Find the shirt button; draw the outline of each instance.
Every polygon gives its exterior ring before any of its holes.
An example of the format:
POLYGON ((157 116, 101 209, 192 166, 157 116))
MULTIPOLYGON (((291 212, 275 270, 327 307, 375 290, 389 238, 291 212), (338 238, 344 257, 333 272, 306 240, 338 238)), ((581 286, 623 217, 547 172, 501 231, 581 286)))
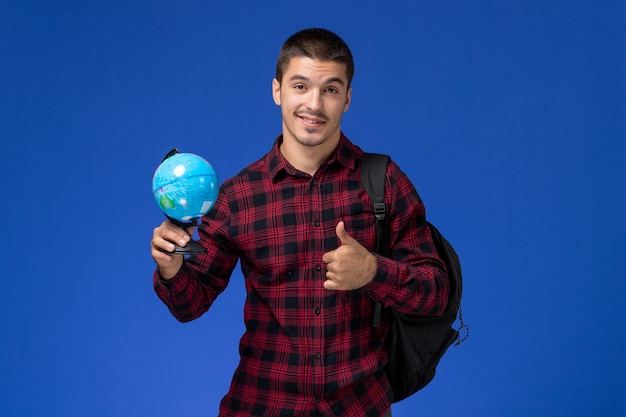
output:
POLYGON ((317 308, 314 310, 316 315, 319 315, 321 313, 321 309, 319 308, 317 308))
POLYGON ((316 265, 315 268, 316 271, 321 271, 322 269, 323 268, 319 265, 316 265))
POLYGON ((321 354, 320 353, 316 353, 315 355, 315 359, 319 359, 321 358, 321 354))
POLYGON ((318 185, 318 181, 316 180, 312 180, 312 184, 313 186, 317 186, 318 185))
POLYGON ((317 220, 315 221, 314 222, 314 226, 318 227, 320 226, 320 222, 317 220))

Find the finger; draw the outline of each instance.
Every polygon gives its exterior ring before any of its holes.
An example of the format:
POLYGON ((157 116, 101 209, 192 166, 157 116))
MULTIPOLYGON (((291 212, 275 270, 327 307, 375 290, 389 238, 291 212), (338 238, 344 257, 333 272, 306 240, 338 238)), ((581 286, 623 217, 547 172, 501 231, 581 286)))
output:
POLYGON ((351 244, 355 243, 355 240, 349 235, 345 229, 345 224, 342 220, 337 224, 336 229, 336 234, 337 236, 340 240, 342 245, 347 244, 351 244))
MULTIPOLYGON (((170 240, 169 240, 162 238, 157 237, 152 240, 152 247, 158 251, 166 252, 168 253, 174 251, 175 247, 175 243, 174 243, 170 240)), ((178 245, 181 246, 185 246, 183 245, 178 245)), ((182 239, 178 241, 182 241, 182 239)))
POLYGON ((174 233, 184 237, 188 236, 191 232, 192 235, 196 228, 192 226, 184 228, 177 225, 168 220, 166 220, 159 226, 154 230, 155 234, 163 235, 165 233, 174 233))
POLYGON ((335 260, 335 251, 329 251, 331 252, 327 252, 323 255, 322 260, 327 265, 331 263, 335 260))
POLYGON ((182 229, 177 227, 171 228, 165 228, 155 231, 155 240, 159 242, 159 239, 167 241, 184 247, 188 243, 190 239, 190 235, 186 231, 182 229))
POLYGON ((166 267, 176 261, 175 258, 183 255, 176 255, 170 252, 174 250, 173 244, 166 242, 164 248, 153 244, 151 250, 151 254, 154 260, 158 265, 166 267))
POLYGON ((325 280, 323 284, 325 289, 330 290, 338 290, 340 289, 338 284, 335 282, 331 280, 325 280))
POLYGON ((173 258, 173 254, 169 254, 170 251, 166 250, 163 250, 154 246, 153 245, 151 252, 151 254, 153 258, 157 264, 171 262, 173 258))
POLYGON ((174 250, 174 244, 166 240, 158 238, 154 238, 151 242, 151 247, 153 256, 155 256, 156 252, 160 251, 165 252, 170 252, 174 250))

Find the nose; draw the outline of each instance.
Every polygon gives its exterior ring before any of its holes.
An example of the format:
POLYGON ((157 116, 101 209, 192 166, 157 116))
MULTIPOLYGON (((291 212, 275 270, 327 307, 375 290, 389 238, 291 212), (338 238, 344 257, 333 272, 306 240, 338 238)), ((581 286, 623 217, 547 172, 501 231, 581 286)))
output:
POLYGON ((306 105, 309 110, 314 111, 319 111, 321 108, 321 92, 315 89, 311 89, 309 93, 307 98, 306 105))

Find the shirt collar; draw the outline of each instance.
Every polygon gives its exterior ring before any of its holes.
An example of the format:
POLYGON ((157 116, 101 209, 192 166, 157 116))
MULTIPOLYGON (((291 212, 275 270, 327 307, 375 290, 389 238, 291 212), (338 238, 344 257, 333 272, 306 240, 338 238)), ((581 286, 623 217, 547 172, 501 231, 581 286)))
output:
MULTIPOLYGON (((357 158, 361 157, 362 151, 347 138, 342 132, 339 142, 337 146, 326 163, 329 165, 334 163, 338 163, 351 170, 355 168, 357 158)), ((266 156, 266 160, 270 176, 275 181, 279 175, 289 174, 287 175, 298 175, 298 171, 284 158, 280 151, 280 146, 283 140, 283 136, 281 135, 276 139, 272 148, 266 156)))

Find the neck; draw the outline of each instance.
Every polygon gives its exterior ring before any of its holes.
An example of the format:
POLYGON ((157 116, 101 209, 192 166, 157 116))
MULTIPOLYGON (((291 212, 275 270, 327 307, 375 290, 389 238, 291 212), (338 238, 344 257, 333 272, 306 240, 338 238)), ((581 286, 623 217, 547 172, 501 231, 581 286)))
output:
POLYGON ((280 147, 280 152, 291 165, 298 170, 313 176, 319 167, 328 160, 340 140, 328 141, 322 144, 314 146, 309 146, 301 144, 294 140, 283 137, 283 141, 280 147))

